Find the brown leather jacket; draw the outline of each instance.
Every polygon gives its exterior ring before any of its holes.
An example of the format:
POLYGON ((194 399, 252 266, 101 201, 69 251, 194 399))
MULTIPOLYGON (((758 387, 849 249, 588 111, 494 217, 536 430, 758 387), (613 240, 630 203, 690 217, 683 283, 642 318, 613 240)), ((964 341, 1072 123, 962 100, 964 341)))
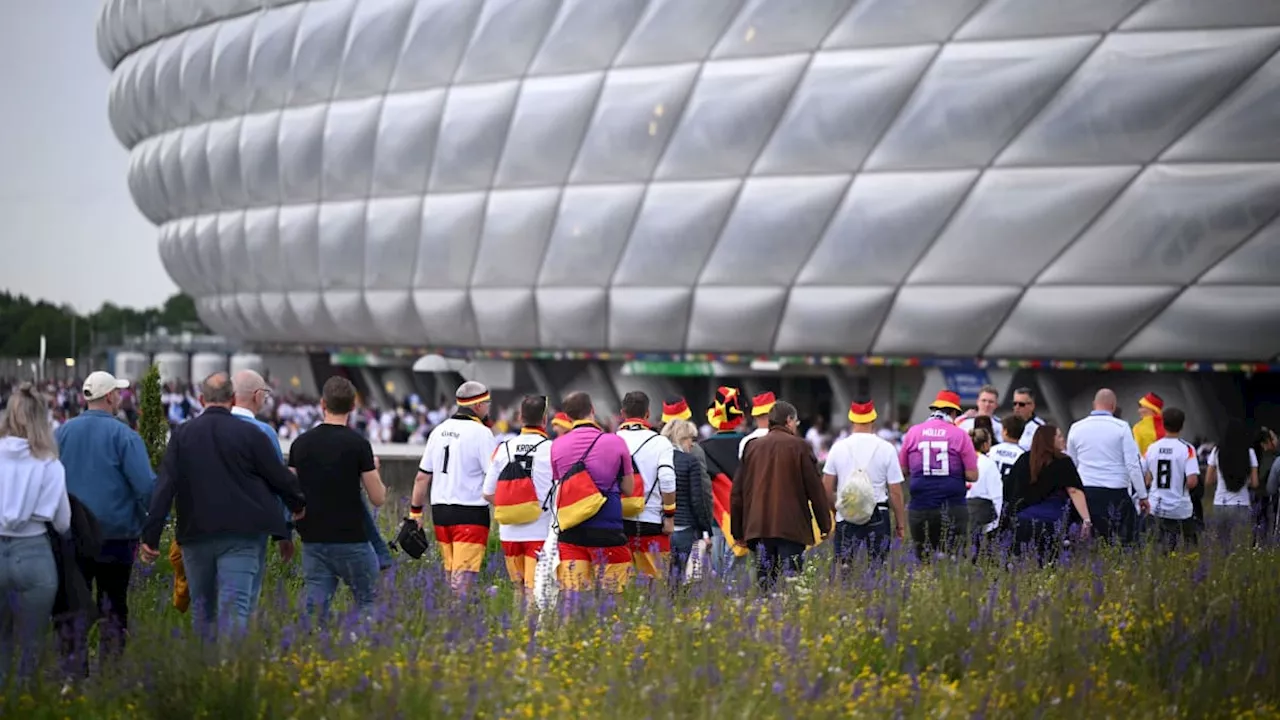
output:
POLYGON ((815 545, 812 527, 815 518, 824 535, 832 530, 832 507, 822 483, 820 472, 809 444, 785 428, 772 426, 768 434, 749 443, 741 464, 734 479, 731 497, 731 531, 734 538, 744 543, 759 539, 783 539, 807 545, 815 545))

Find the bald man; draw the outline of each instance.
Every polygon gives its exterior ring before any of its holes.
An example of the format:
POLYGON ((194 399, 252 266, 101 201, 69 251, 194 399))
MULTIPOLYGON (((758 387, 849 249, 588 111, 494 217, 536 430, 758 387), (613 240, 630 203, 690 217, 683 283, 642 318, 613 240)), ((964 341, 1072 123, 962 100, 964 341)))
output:
POLYGON ((1137 512, 1134 505, 1135 497, 1143 514, 1149 512, 1146 487, 1137 445, 1129 425, 1115 416, 1117 401, 1114 391, 1104 388, 1096 392, 1091 415, 1071 425, 1066 451, 1076 464, 1083 486, 1095 532, 1103 537, 1119 540, 1124 545, 1131 545, 1137 537, 1137 512))

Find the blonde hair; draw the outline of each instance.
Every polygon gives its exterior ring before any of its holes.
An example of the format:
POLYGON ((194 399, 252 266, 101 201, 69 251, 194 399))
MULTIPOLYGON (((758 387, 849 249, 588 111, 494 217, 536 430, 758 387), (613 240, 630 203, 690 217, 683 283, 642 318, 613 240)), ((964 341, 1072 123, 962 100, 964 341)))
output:
POLYGON ((52 425, 50 421, 47 401, 34 387, 31 383, 22 383, 9 399, 7 411, 0 423, 0 437, 15 437, 27 440, 31 456, 43 459, 52 459, 57 457, 57 446, 53 436, 52 425))
POLYGON ((698 436, 697 428, 689 421, 680 419, 676 419, 667 423, 663 426, 661 434, 665 437, 675 446, 682 449, 681 444, 686 439, 694 439, 698 436))
POLYGON ((980 428, 976 428, 971 431, 970 435, 974 446, 976 450, 980 448, 989 448, 992 443, 992 436, 984 429, 980 428))

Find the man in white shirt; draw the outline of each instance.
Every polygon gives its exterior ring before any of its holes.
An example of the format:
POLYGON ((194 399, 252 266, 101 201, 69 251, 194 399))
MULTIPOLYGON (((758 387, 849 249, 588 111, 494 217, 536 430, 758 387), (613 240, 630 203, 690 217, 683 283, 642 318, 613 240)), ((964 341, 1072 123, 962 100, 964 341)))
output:
POLYGON ((995 414, 999 404, 999 391, 995 386, 987 384, 980 389, 977 399, 977 410, 970 410, 963 414, 959 426, 968 433, 972 433, 974 426, 974 418, 979 416, 990 417, 994 432, 993 439, 998 440, 1003 437, 1001 420, 995 414))
POLYGON ((1164 408, 1162 414, 1165 436, 1153 442, 1148 448, 1144 463, 1145 482, 1149 489, 1150 512, 1158 521, 1161 540, 1172 551, 1180 538, 1185 543, 1194 544, 1197 539, 1197 524, 1194 519, 1190 490, 1195 488, 1199 481, 1199 465, 1196 450, 1179 436, 1185 422, 1185 413, 1177 408, 1164 408))
POLYGON ((852 424, 852 432, 832 446, 825 462, 823 481, 826 490, 836 508, 835 549, 838 558, 846 560, 855 552, 858 545, 865 543, 872 558, 882 560, 888 551, 891 534, 889 511, 891 507, 896 527, 893 531, 899 539, 904 538, 907 521, 902 488, 904 478, 895 445, 877 436, 875 425, 877 413, 873 402, 851 403, 848 418, 852 424), (871 484, 876 505, 875 511, 867 523, 860 525, 847 521, 839 510, 841 494, 846 491, 856 471, 865 472, 871 484))
POLYGON ((1067 453, 1075 463, 1082 482, 1092 521, 1096 530, 1102 537, 1117 538, 1126 546, 1136 541, 1137 517, 1133 500, 1136 494, 1142 514, 1149 512, 1146 487, 1136 442, 1128 424, 1114 416, 1117 400, 1114 392, 1104 388, 1097 392, 1090 415, 1072 425, 1068 436, 1067 453))
POLYGON ((631 456, 634 471, 643 483, 644 508, 639 516, 629 519, 624 517, 622 525, 630 546, 633 563, 637 571, 655 579, 664 578, 670 554, 670 537, 674 530, 676 480, 674 468, 674 448, 669 440, 652 429, 648 422, 650 399, 644 392, 632 391, 625 395, 621 403, 622 422, 616 434, 625 442, 631 456))
POLYGON ((1036 402, 1034 393, 1030 388, 1025 387, 1014 390, 1013 403, 1013 412, 1026 423, 1018 443, 1025 452, 1030 450, 1032 438, 1039 427, 1044 425, 1045 421, 1036 415, 1036 402))
POLYGON ((409 516, 421 526, 423 522, 423 508, 429 498, 435 537, 441 549, 445 569, 455 593, 463 594, 475 580, 481 568, 490 528, 489 506, 481 491, 497 441, 487 424, 491 398, 487 387, 477 381, 467 381, 456 390, 457 413, 437 426, 429 437, 415 480, 409 516))
POLYGON ((494 453, 483 485, 483 495, 488 502, 498 508, 498 485, 507 482, 517 484, 532 481, 530 498, 521 496, 531 488, 512 488, 507 495, 516 500, 532 500, 538 504, 538 519, 519 524, 503 523, 499 514, 500 541, 510 579, 527 594, 533 591, 537 559, 550 528, 550 507, 547 501, 553 482, 550 459, 551 445, 545 426, 547 398, 539 396, 526 396, 520 406, 521 433, 499 443, 494 453), (523 466, 519 479, 499 478, 513 461, 523 466))
POLYGON ((757 438, 762 437, 768 434, 768 418, 769 412, 776 403, 776 398, 773 392, 766 392, 755 396, 752 400, 751 414, 756 424, 756 428, 740 441, 738 451, 739 460, 741 459, 749 442, 757 438))

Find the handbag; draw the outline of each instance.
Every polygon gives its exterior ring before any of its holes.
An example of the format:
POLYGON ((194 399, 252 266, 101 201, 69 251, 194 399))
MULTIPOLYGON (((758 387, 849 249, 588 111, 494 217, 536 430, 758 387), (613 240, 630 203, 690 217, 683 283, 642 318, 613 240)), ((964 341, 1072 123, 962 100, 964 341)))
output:
POLYGON ((420 559, 429 547, 425 531, 412 518, 405 518, 395 540, 390 544, 390 548, 401 550, 414 559, 420 559))
POLYGON ((702 580, 707 558, 707 550, 704 543, 709 538, 709 533, 703 533, 702 538, 694 543, 684 568, 684 585, 702 580))

